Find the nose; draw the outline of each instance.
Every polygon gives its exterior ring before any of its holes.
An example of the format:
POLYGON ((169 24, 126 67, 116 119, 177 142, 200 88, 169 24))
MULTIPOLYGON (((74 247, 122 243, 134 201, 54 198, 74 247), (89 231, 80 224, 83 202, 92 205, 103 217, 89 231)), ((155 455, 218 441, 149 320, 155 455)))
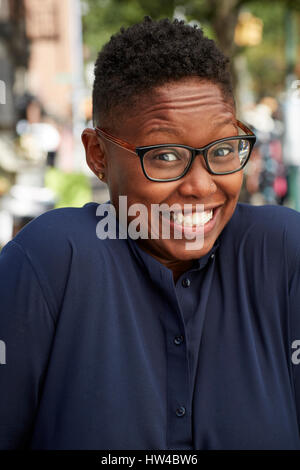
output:
POLYGON ((198 199, 208 197, 215 193, 217 190, 217 185, 216 180, 217 176, 212 174, 208 172, 204 158, 202 152, 199 152, 194 159, 191 166, 186 175, 182 179, 178 181, 180 183, 178 189, 180 194, 185 197, 193 197, 198 199))

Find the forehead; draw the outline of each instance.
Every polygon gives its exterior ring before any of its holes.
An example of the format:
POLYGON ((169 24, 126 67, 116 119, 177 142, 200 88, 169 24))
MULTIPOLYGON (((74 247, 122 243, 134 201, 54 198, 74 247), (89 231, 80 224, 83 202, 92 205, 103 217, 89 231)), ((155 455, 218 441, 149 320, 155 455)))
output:
POLYGON ((196 145, 194 137, 196 134, 198 146, 200 140, 204 143, 224 136, 224 131, 231 135, 235 130, 233 124, 235 117, 234 104, 225 98, 218 85, 197 79, 186 79, 179 82, 172 82, 156 88, 150 93, 141 96, 134 107, 126 113, 126 118, 120 124, 118 131, 118 136, 141 145, 145 145, 158 142, 158 138, 164 142, 169 135, 169 141, 186 143, 192 145, 192 139, 196 145))

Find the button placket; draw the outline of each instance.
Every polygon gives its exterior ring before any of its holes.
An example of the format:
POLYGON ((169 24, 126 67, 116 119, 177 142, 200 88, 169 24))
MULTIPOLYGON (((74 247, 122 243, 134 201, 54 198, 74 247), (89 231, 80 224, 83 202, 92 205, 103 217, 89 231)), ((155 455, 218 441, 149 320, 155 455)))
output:
POLYGON ((187 411, 190 404, 190 380, 189 361, 185 333, 185 326, 182 314, 179 306, 176 301, 176 309, 179 313, 169 318, 167 341, 168 360, 167 377, 168 396, 167 407, 168 422, 167 441, 168 448, 173 449, 192 449, 192 426, 191 417, 187 411))

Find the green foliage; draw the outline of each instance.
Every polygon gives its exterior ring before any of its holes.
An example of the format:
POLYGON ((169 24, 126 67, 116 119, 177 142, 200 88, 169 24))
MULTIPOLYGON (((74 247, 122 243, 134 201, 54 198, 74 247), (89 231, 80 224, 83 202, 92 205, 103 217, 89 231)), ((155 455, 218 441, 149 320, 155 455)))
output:
POLYGON ((263 20, 263 35, 262 42, 257 46, 243 48, 242 53, 246 56, 248 65, 249 71, 253 78, 254 91, 258 98, 264 95, 275 95, 285 88, 286 67, 285 48, 285 16, 286 8, 283 1, 272 2, 272 8, 269 2, 264 2, 252 1, 248 6, 247 10, 256 16, 263 20))
POLYGON ((232 15, 231 20, 236 17, 236 12, 245 10, 262 19, 264 25, 262 42, 258 46, 246 47, 241 48, 233 44, 229 54, 232 58, 237 54, 242 54, 246 56, 250 73, 252 75, 256 94, 259 96, 263 94, 275 94, 283 89, 285 85, 285 76, 287 71, 286 62, 286 34, 285 17, 287 8, 291 9, 294 15, 300 13, 300 0, 199 0, 82 0, 87 13, 83 16, 83 24, 84 40, 91 53, 90 60, 95 60, 98 51, 121 26, 127 27, 143 19, 146 14, 155 19, 166 17, 172 18, 176 9, 182 11, 188 21, 198 21, 207 36, 217 41, 221 48, 226 42, 226 24, 231 22, 226 20, 226 15, 232 15), (225 26, 216 30, 217 22, 225 26))
POLYGON ((127 27, 141 21, 146 15, 150 15, 152 18, 157 19, 164 17, 172 17, 176 2, 176 0, 143 0, 83 0, 83 10, 87 13, 83 15, 83 28, 84 42, 90 49, 92 59, 95 59, 97 53, 101 48, 110 38, 114 34, 119 31, 122 26, 127 27))
POLYGON ((50 188, 55 194, 57 198, 57 202, 54 208, 65 207, 79 207, 92 200, 92 194, 90 184, 87 176, 81 173, 66 173, 56 168, 48 168, 45 177, 45 187, 50 188))

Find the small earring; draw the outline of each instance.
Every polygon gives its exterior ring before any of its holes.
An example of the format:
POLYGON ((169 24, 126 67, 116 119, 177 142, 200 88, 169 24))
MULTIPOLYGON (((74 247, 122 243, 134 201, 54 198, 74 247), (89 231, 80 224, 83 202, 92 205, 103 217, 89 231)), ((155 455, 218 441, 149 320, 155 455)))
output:
POLYGON ((104 176, 104 173, 100 172, 98 175, 99 179, 102 180, 104 176))

